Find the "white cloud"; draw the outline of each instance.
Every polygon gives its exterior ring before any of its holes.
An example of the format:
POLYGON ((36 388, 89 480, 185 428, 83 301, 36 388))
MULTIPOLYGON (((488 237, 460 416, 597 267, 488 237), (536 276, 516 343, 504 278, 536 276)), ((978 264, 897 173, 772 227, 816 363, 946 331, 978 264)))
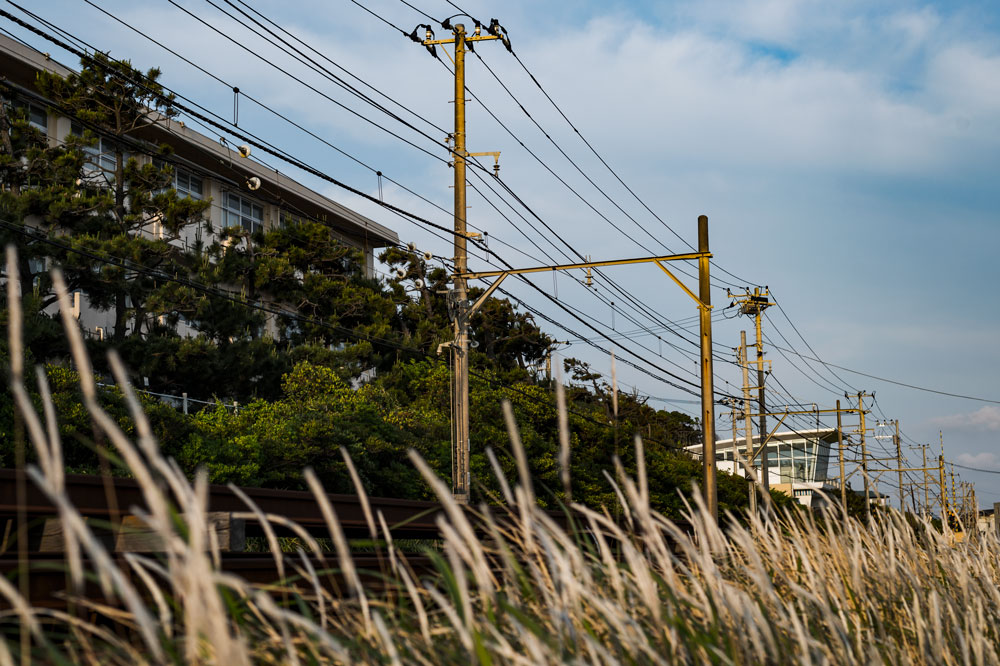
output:
POLYGON ((956 459, 959 464, 980 469, 1000 470, 1000 458, 994 452, 983 452, 976 454, 962 453, 958 455, 956 459))
POLYGON ((1000 432, 1000 407, 987 405, 971 413, 951 415, 932 420, 936 425, 964 430, 973 430, 993 432, 1000 432))

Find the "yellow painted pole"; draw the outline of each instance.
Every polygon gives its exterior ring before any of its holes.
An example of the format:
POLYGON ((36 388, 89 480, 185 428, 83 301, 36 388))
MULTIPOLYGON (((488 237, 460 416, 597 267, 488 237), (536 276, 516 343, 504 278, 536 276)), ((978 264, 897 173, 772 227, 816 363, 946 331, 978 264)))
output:
MULTIPOLYGON (((748 464, 753 470, 754 464, 753 429, 750 398, 748 354, 745 331, 741 331, 740 364, 742 370, 744 403, 745 433, 745 447, 748 464)), ((757 499, 756 490, 753 478, 752 477, 749 484, 750 500, 750 511, 756 515, 757 509, 757 499)))
POLYGON ((865 412, 863 402, 864 392, 858 393, 860 422, 860 430, 862 461, 862 468, 864 488, 866 520, 870 525, 871 515, 870 482, 869 482, 866 440, 865 412))
POLYGON ((843 438, 841 413, 840 408, 840 402, 838 399, 836 403, 837 413, 837 428, 840 478, 840 487, 842 508, 845 518, 847 514, 847 504, 846 485, 843 438))
POLYGON ((895 421, 895 434, 894 438, 896 447, 896 452, 898 473, 899 489, 900 509, 901 513, 905 513, 905 501, 902 457, 901 454, 901 445, 899 431, 899 423, 897 418, 895 421))
MULTIPOLYGON (((715 456, 715 426, 711 319, 710 262, 708 256, 702 256, 698 258, 699 276, 701 372, 701 415, 703 434, 703 442, 704 496, 706 508, 713 520, 718 520, 718 513, 715 456)), ((708 217, 702 214, 698 219, 698 252, 709 253, 708 217)))
POLYGON ((946 529, 948 525, 947 521, 948 507, 948 502, 945 476, 944 455, 939 455, 939 482, 940 496, 941 516, 942 524, 946 529))
MULTIPOLYGON (((458 502, 467 504, 469 497, 469 462, 470 452, 469 429, 469 323, 466 311, 467 291, 467 280, 462 277, 454 277, 454 295, 456 306, 455 339, 452 349, 453 359, 453 384, 455 411, 452 426, 453 495, 458 502)), ((467 272, 466 199, 466 129, 465 106, 465 32, 463 24, 456 24, 454 28, 455 60, 455 82, 454 185, 454 248, 456 273, 461 274, 467 272)))
MULTIPOLYGON (((763 308, 759 303, 755 315, 756 341, 756 352, 758 388, 759 428, 761 440, 762 442, 767 432, 764 384, 765 380, 763 347, 761 321, 763 308)), ((769 492, 769 463, 766 448, 761 455, 761 470, 762 486, 765 493, 769 492)), ((759 293, 759 288, 754 291, 759 293)), ((769 297, 769 292, 764 295, 769 297)))

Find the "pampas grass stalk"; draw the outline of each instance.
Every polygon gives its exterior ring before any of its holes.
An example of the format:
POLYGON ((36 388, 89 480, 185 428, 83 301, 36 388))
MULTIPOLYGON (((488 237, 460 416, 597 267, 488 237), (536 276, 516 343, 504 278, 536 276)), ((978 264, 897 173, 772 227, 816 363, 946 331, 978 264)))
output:
POLYGON ((801 663, 1000 664, 1000 543, 992 533, 962 542, 926 522, 889 511, 865 526, 834 510, 816 515, 800 512, 742 516, 723 529, 707 515, 696 488, 686 496, 684 529, 651 507, 642 440, 635 438, 636 475, 629 476, 619 462, 607 477, 617 502, 611 507, 590 507, 570 495, 568 427, 562 393, 557 387, 560 475, 568 520, 557 521, 536 504, 528 459, 509 405, 503 405, 517 476, 506 480, 494 451, 486 451, 505 505, 469 507, 455 503, 447 485, 415 451, 409 457, 442 505, 437 546, 429 552, 438 570, 418 576, 395 544, 384 516, 372 507, 351 458, 342 451, 348 474, 358 491, 370 537, 383 540, 389 566, 382 566, 385 589, 365 589, 335 510, 313 471, 303 475, 321 510, 346 589, 334 589, 332 572, 317 537, 287 518, 263 512, 239 487, 231 487, 248 508, 238 515, 260 523, 275 564, 273 585, 255 585, 222 570, 224 558, 209 518, 207 475, 200 470, 189 477, 161 452, 118 358, 108 359, 135 422, 135 442, 99 406, 90 364, 60 276, 53 275, 86 407, 141 489, 145 507, 127 507, 153 530, 162 545, 161 554, 112 557, 67 497, 56 414, 44 374, 37 377, 43 412, 37 415, 24 386, 18 305, 11 303, 11 389, 39 462, 26 472, 57 509, 66 539, 66 558, 73 583, 67 593, 84 615, 31 606, 11 583, 0 577, 0 666, 13 662, 11 636, 23 626, 29 651, 44 663, 378 663, 439 665, 443 663, 801 663), (296 534, 303 546, 293 557, 283 555, 275 526, 296 534), (82 597, 84 579, 99 582, 99 595, 82 597), (303 579, 292 585, 289 572, 303 579))

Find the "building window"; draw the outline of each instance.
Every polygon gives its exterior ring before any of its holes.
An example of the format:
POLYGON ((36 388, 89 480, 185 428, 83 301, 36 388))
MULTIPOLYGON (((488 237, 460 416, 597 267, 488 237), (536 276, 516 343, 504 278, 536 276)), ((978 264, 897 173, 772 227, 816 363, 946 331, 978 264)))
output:
POLYGON ((38 130, 46 135, 48 130, 47 123, 47 110, 45 107, 20 98, 11 99, 3 96, 0 101, 9 108, 15 111, 20 115, 22 113, 30 126, 38 130))
POLYGON ((171 184, 180 197, 187 197, 198 200, 203 199, 204 193, 204 179, 190 170, 183 167, 172 165, 162 159, 154 158, 153 163, 159 169, 171 168, 173 173, 173 178, 171 184))
POLYGON ((174 186, 179 195, 188 197, 192 199, 201 200, 203 197, 203 179, 199 176, 185 169, 174 167, 174 186))
POLYGON ((797 497, 808 497, 812 495, 813 491, 810 489, 795 489, 793 494, 797 497))
POLYGON ((292 213, 282 209, 279 214, 279 223, 282 228, 286 228, 299 225, 305 223, 308 219, 304 216, 292 213))
POLYGON ((224 198, 223 215, 223 227, 230 227, 239 226, 252 233, 263 231, 263 207, 246 198, 233 193, 226 193, 224 198))
POLYGON ((28 102, 27 106, 27 117, 29 124, 39 130, 43 133, 47 133, 48 128, 47 123, 47 112, 44 108, 28 102))
MULTIPOLYGON (((113 173, 116 168, 116 159, 114 149, 110 141, 100 135, 93 145, 85 147, 84 150, 88 157, 85 167, 90 170, 100 170, 104 172, 113 173)), ((71 134, 78 136, 83 136, 85 128, 81 123, 73 122, 71 125, 71 134)), ((127 161, 128 155, 123 153, 123 161, 127 161)))
POLYGON ((46 135, 48 130, 47 121, 47 111, 45 107, 23 100, 16 100, 13 105, 15 109, 24 112, 29 125, 40 131, 46 135))

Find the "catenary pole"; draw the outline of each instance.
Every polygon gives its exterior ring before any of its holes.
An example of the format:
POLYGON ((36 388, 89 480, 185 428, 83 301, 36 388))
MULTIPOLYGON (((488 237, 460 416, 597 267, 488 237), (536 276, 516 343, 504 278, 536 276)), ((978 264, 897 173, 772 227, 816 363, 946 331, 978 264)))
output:
MULTIPOLYGON (((715 426, 712 345, 711 312, 710 261, 707 255, 698 258, 699 274, 699 293, 701 365, 701 415, 703 435, 704 497, 706 508, 711 517, 717 521, 718 516, 715 457, 715 426)), ((698 252, 709 253, 708 217, 702 214, 698 219, 698 252)))
MULTIPOLYGON (((752 422, 750 389, 749 382, 749 365, 747 344, 745 331, 741 331, 740 338, 740 346, 739 363, 742 370, 744 405, 745 429, 745 446, 746 456, 750 470, 754 468, 753 426, 752 422)), ((754 479, 751 478, 749 484, 750 510, 754 515, 757 511, 757 497, 754 479)), ((735 449, 735 440, 733 444, 735 449)))
POLYGON ((897 418, 895 421, 895 433, 894 438, 896 449, 897 466, 898 474, 899 490, 900 512, 905 514, 905 495, 903 477, 903 465, 901 451, 901 445, 899 433, 899 422, 897 418))
POLYGON ((840 481, 841 504, 845 517, 847 514, 847 499, 844 454, 844 447, 842 426, 841 407, 840 400, 836 400, 836 407, 839 465, 840 481))

